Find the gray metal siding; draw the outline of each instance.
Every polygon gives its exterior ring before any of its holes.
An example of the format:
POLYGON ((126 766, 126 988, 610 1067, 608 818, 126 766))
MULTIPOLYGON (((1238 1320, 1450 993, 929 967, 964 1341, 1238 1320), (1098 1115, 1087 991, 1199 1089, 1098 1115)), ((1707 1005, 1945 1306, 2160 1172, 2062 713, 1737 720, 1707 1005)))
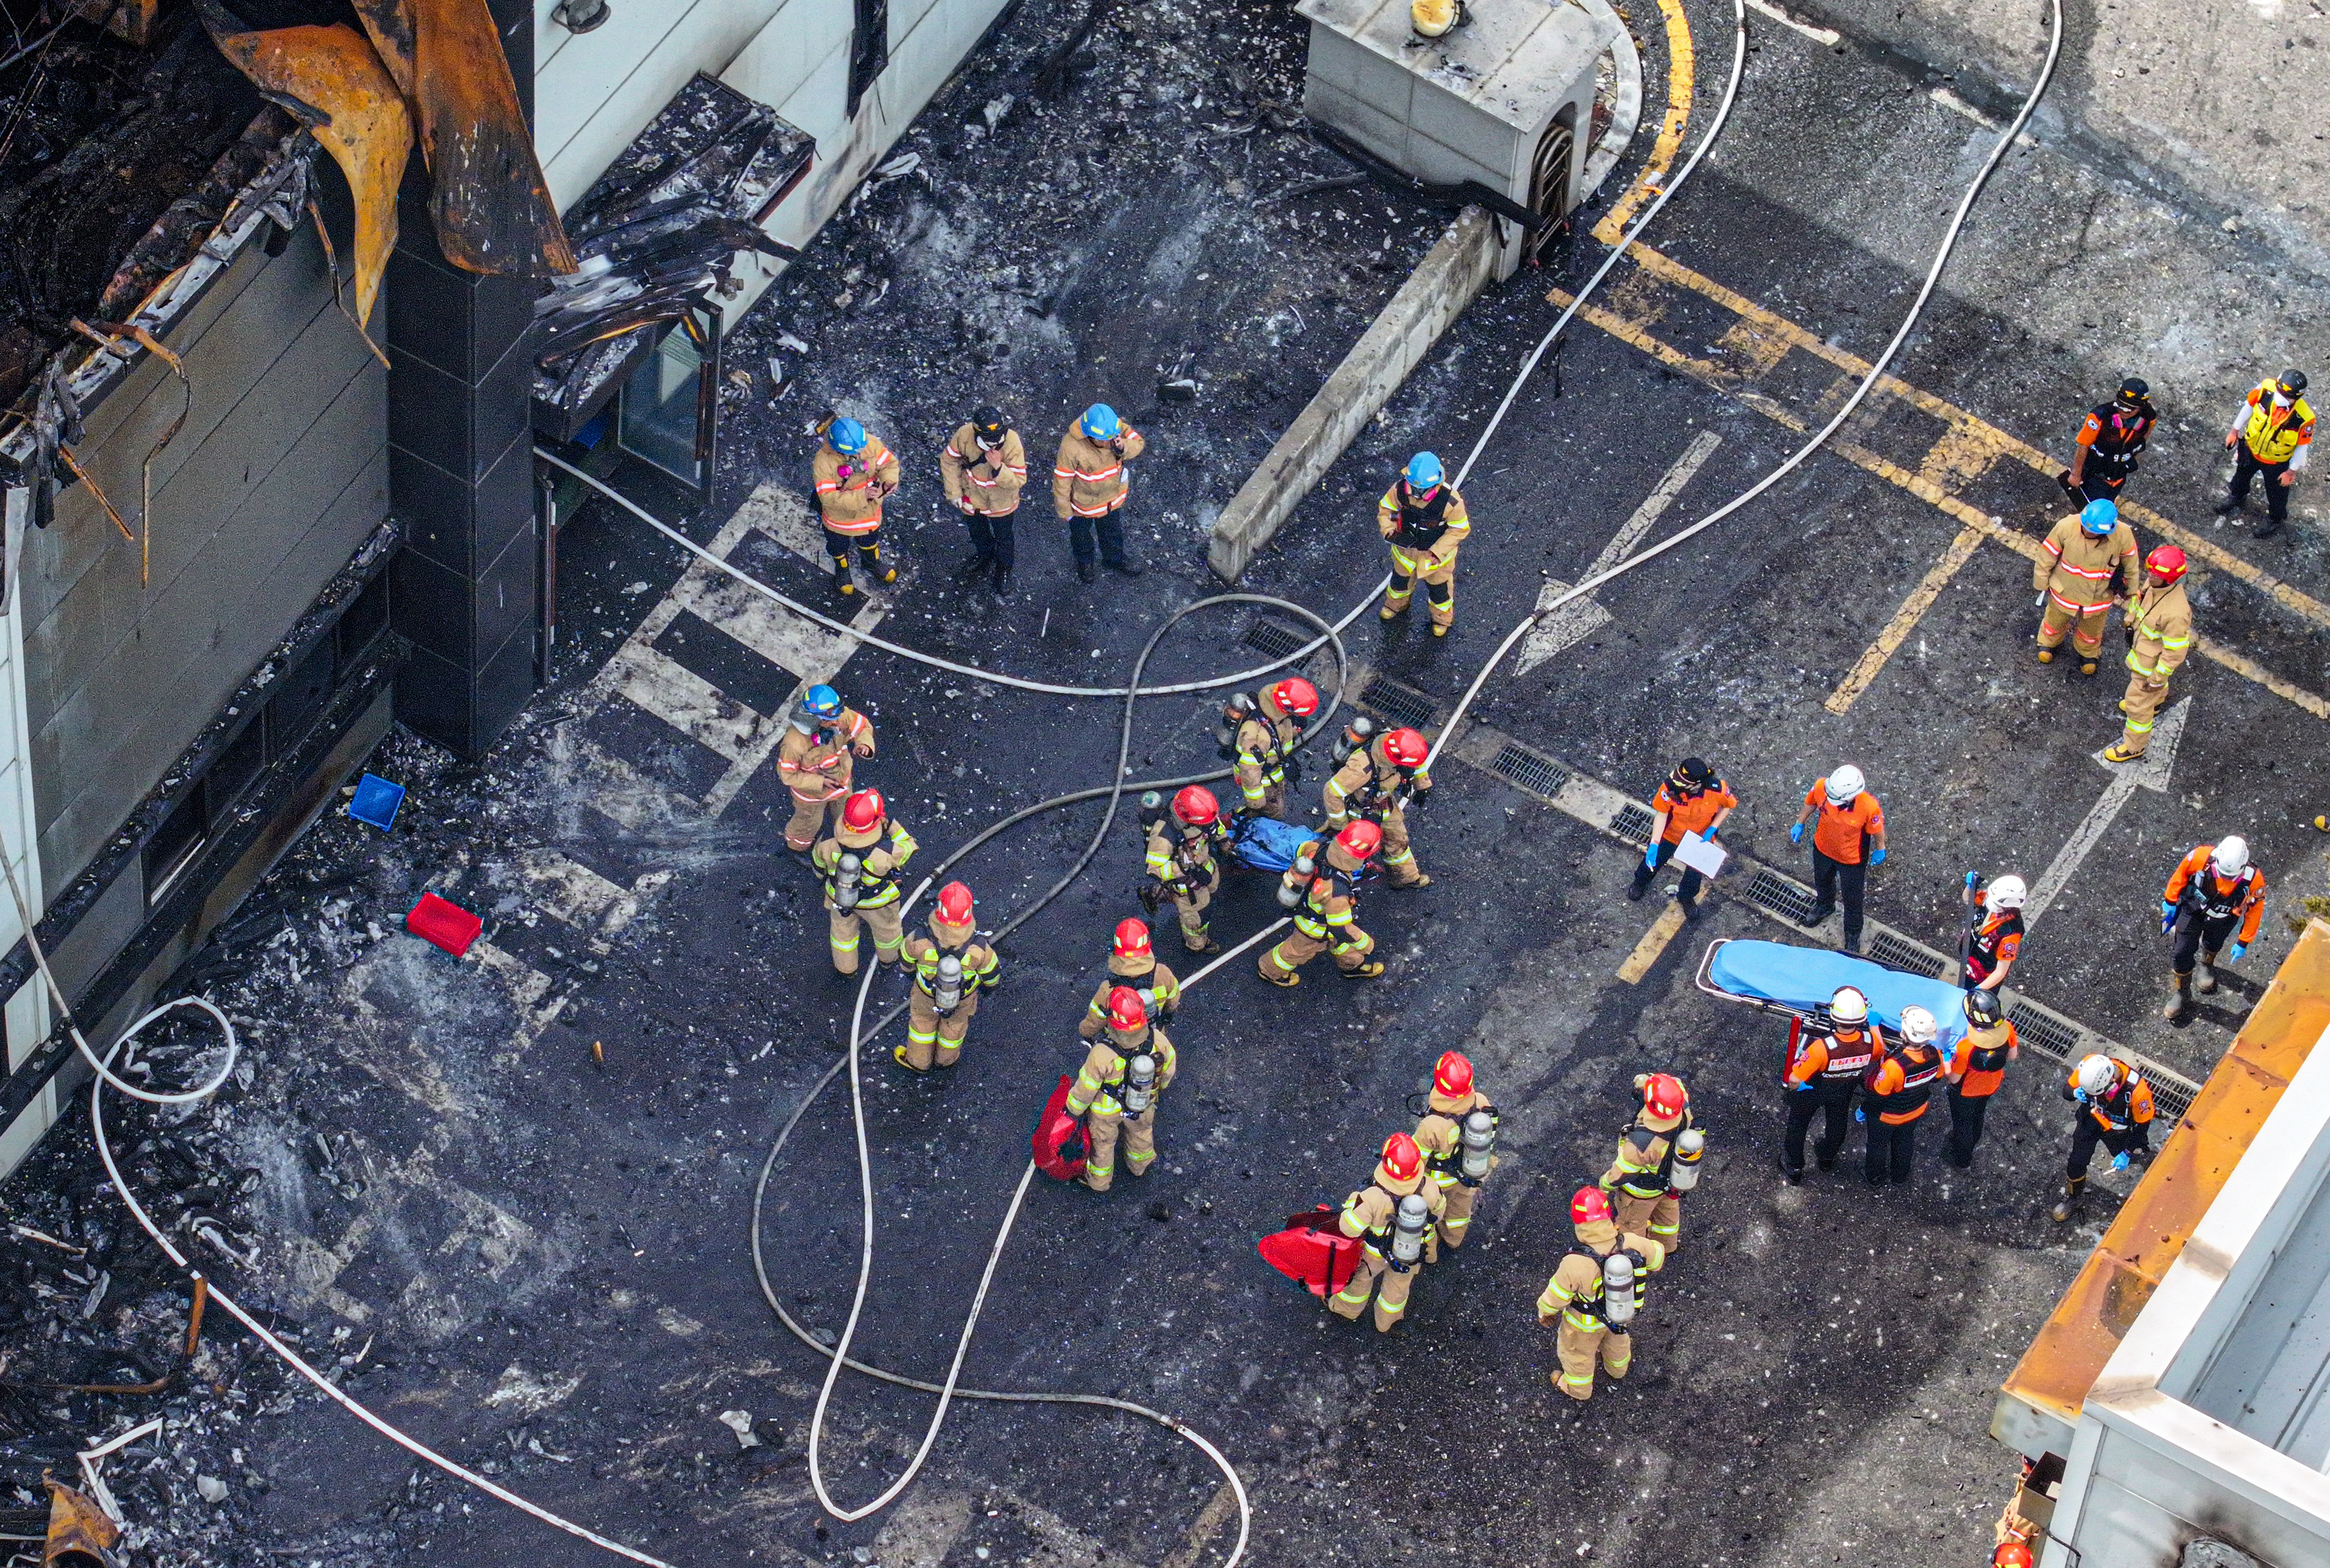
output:
MULTIPOLYGON (((248 250, 169 341, 193 380, 193 406, 185 428, 155 464, 150 581, 141 590, 137 546, 123 540, 84 486, 61 496, 56 524, 30 537, 23 560, 29 723, 44 881, 53 888, 77 874, 387 513, 385 374, 336 307, 313 229, 301 229, 279 258, 248 250)), ((94 413, 81 453, 133 529, 137 525, 140 460, 177 411, 185 393, 164 366, 148 363, 94 413)))

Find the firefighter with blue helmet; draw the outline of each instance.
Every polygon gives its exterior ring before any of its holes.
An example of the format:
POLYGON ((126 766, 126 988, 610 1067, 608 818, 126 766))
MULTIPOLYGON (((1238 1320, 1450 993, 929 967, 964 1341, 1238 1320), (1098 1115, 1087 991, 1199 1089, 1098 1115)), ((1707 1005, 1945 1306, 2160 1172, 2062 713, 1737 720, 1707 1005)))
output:
POLYGON ((847 706, 832 685, 812 685, 797 706, 778 745, 776 761, 780 779, 791 792, 794 808, 784 832, 786 846, 797 854, 808 853, 851 792, 854 760, 870 760, 876 751, 874 729, 867 716, 847 706))
POLYGON ((878 539, 886 497, 898 487, 902 470, 895 456, 856 419, 835 416, 823 429, 821 440, 812 460, 813 486, 824 529, 826 552, 834 562, 833 589, 846 601, 858 593, 852 577, 851 560, 854 552, 860 567, 881 584, 896 581, 895 565, 883 562, 878 539))
POLYGON ((1106 403, 1094 403, 1085 410, 1062 439, 1056 461, 1053 487, 1056 514, 1067 527, 1079 580, 1093 582, 1100 566, 1137 578, 1146 568, 1127 552, 1120 515, 1129 493, 1128 463, 1142 455, 1146 441, 1106 403))
POLYGON ((2068 635, 2079 658, 2081 675, 2093 676, 2098 671, 2103 633, 2111 605, 2133 591, 2139 575, 2137 540, 2133 531, 2120 517, 2115 501, 2100 498, 2087 502, 2077 515, 2062 518, 2051 530, 2033 564, 2033 588, 2043 613, 2036 639, 2038 662, 2051 664, 2068 635))
POLYGON ((1454 623, 1453 584, 1457 552, 1469 535, 1470 523, 1463 498, 1446 480, 1440 459, 1429 450, 1415 454, 1402 475, 1378 502, 1378 529, 1390 546, 1393 573, 1378 615, 1387 622, 1405 615, 1419 580, 1425 586, 1434 637, 1444 637, 1454 623))

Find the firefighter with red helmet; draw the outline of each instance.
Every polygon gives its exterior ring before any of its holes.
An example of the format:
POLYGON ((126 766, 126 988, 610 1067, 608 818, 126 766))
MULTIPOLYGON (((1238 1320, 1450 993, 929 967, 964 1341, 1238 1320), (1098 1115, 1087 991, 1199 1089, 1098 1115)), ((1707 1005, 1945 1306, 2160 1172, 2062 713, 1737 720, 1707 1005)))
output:
POLYGON ((1341 1234, 1361 1242, 1361 1259, 1344 1288, 1327 1300, 1331 1311, 1355 1322, 1374 1295, 1373 1322, 1378 1333, 1388 1333, 1403 1318, 1417 1268, 1438 1259, 1435 1223, 1442 1216, 1444 1201, 1415 1140, 1407 1133, 1394 1133, 1386 1140, 1369 1185, 1348 1196, 1338 1221, 1341 1234))
POLYGON ((1120 986, 1131 986, 1140 995, 1151 1017, 1160 1020, 1171 1016, 1180 997, 1179 985, 1172 971, 1155 958, 1149 927, 1141 920, 1129 918, 1119 922, 1114 931, 1105 973, 1097 987, 1079 1027, 1080 1036, 1087 1040, 1096 1039, 1107 1022, 1110 995, 1120 986))
POLYGON ((1323 791, 1328 830, 1340 830, 1348 821, 1365 820, 1377 824, 1382 831, 1382 868, 1391 887, 1415 890, 1429 885, 1432 879, 1416 867, 1405 817, 1407 803, 1431 791, 1433 782, 1425 768, 1431 745, 1418 731, 1402 726, 1372 739, 1364 751, 1353 752, 1329 779, 1323 791))
POLYGON ((1598 1185, 1615 1202, 1617 1225, 1625 1231, 1643 1233, 1671 1254, 1678 1246, 1681 1195, 1696 1185, 1705 1137, 1694 1125, 1684 1084, 1674 1075, 1661 1072, 1636 1075, 1634 1085, 1641 1097, 1641 1108, 1621 1133, 1614 1163, 1598 1185))
POLYGON ((2148 747, 2156 716, 2166 703, 2169 677, 2188 657, 2194 643, 2192 611, 2183 581, 2188 562, 2178 546, 2163 544, 2145 556, 2145 582, 2126 603, 2124 617, 2130 647, 2125 661, 2131 675, 2118 708, 2126 717, 2123 737, 2102 754, 2106 762, 2128 762, 2142 757, 2148 747))
POLYGON ((1241 792, 1243 813, 1278 817, 1283 814, 1287 785, 1299 772, 1299 761, 1293 753, 1301 733, 1301 723, 1318 712, 1319 695, 1312 684, 1300 677, 1288 677, 1263 689, 1255 707, 1235 709, 1239 718, 1233 742, 1236 760, 1235 776, 1241 792))
POLYGON ((1437 1233, 1442 1245, 1452 1249, 1463 1245, 1481 1185, 1496 1162, 1495 1143, 1500 1114, 1494 1103, 1475 1087, 1473 1066, 1460 1052, 1444 1052, 1435 1067, 1425 1110, 1413 1136, 1444 1200, 1437 1233))
POLYGON ((1120 985, 1110 991, 1104 1036, 1093 1044, 1064 1104, 1069 1116, 1084 1118, 1091 1146, 1083 1179, 1095 1192, 1106 1192, 1112 1185, 1121 1137, 1128 1175, 1141 1176, 1155 1159, 1154 1127, 1157 1100, 1174 1077, 1178 1061, 1172 1043, 1152 1023, 1137 990, 1120 985))
POLYGON ((1172 798, 1169 814, 1157 822, 1147 843, 1146 869, 1150 880, 1143 897, 1151 908, 1170 897, 1175 908, 1186 949, 1201 954, 1220 950, 1209 935, 1205 912, 1222 877, 1215 850, 1227 845, 1217 800, 1209 789, 1197 784, 1182 788, 1172 798))
POLYGON ((958 880, 941 889, 929 919, 929 936, 917 932, 905 939, 902 953, 914 978, 909 995, 908 1044, 893 1049, 894 1060, 915 1072, 955 1065, 978 1004, 979 992, 1000 983, 1000 959, 990 945, 977 939, 972 891, 958 880))
POLYGON ((1571 1399, 1583 1403, 1592 1398, 1597 1361, 1612 1379, 1623 1378, 1632 1366, 1631 1325, 1645 1299, 1647 1275, 1662 1267, 1670 1250, 1657 1241, 1622 1230, 1605 1191, 1587 1185, 1574 1194, 1570 1213, 1575 1242, 1554 1271, 1536 1306, 1541 1325, 1558 1327, 1557 1349, 1561 1370, 1550 1375, 1553 1384, 1571 1399))
POLYGON ((901 874, 918 845, 910 834, 889 817, 880 791, 867 788, 853 792, 845 801, 840 820, 830 836, 819 842, 811 851, 811 865, 822 880, 829 921, 829 944, 834 968, 845 976, 858 972, 861 925, 874 934, 876 958, 883 964, 899 963, 902 940, 901 874))
POLYGON ((1383 843, 1382 830, 1373 822, 1362 820, 1351 822, 1331 839, 1311 841, 1299 854, 1293 865, 1282 875, 1280 897, 1293 911, 1293 931, 1263 956, 1257 968, 1262 978, 1288 988, 1300 983, 1299 968, 1323 952, 1332 952, 1338 968, 1347 979, 1371 979, 1384 973, 1385 964, 1369 957, 1374 940, 1356 923, 1357 890, 1362 871, 1383 843))

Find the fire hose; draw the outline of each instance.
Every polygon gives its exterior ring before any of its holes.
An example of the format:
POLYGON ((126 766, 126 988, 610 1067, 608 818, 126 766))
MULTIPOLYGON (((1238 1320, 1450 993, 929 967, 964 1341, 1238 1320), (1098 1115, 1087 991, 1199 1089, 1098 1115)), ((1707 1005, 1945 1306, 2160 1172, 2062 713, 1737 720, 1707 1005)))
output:
MULTIPOLYGON (((871 1184, 857 1062, 873 968, 869 970, 854 1011, 849 1051, 815 1083, 782 1127, 755 1191, 753 1242, 755 1270, 764 1294, 788 1329, 831 1359, 812 1423, 810 1467, 820 1502, 839 1517, 862 1518, 897 1496, 926 1459, 952 1397, 1102 1405, 1155 1420, 1196 1444, 1225 1472, 1240 1505, 1242 1530, 1228 1563, 1242 1556, 1251 1517, 1236 1469, 1213 1444, 1169 1415, 1108 1396, 968 1390, 956 1381, 984 1296, 1034 1170, 1024 1173, 990 1253, 986 1272, 944 1384, 934 1385, 857 1361, 847 1354, 862 1310, 871 1257, 871 1184), (865 1222, 859 1282, 847 1329, 836 1346, 824 1347, 779 1306, 762 1262, 759 1230, 762 1197, 775 1158, 813 1099, 846 1066, 850 1069, 865 1222), (844 1513, 825 1492, 815 1448, 833 1386, 844 1366, 876 1378, 941 1394, 941 1405, 907 1472, 872 1504, 844 1513)), ((1259 595, 1221 595, 1175 612, 1144 647, 1131 685, 1116 688, 1068 687, 976 669, 897 645, 833 620, 741 572, 581 471, 544 452, 554 466, 573 474, 711 565, 832 631, 908 658, 976 678, 1050 694, 1126 698, 1116 779, 1109 785, 1056 798, 1006 818, 971 840, 940 866, 941 872, 996 833, 1044 810, 1105 795, 1111 802, 1101 828, 1067 875, 1001 929, 1012 929, 1073 882, 1096 853, 1125 790, 1219 778, 1220 770, 1196 779, 1135 786, 1122 779, 1137 697, 1191 692, 1245 683, 1332 644, 1341 663, 1340 633, 1374 600, 1374 592, 1332 626, 1308 610, 1259 595), (1278 603, 1323 630, 1293 655, 1261 668, 1205 681, 1143 689, 1138 675, 1166 630, 1197 608, 1239 600, 1278 603)), ((102 1092, 109 1084, 142 1100, 185 1104, 213 1093, 232 1072, 240 1047, 231 1022, 204 997, 181 997, 138 1018, 100 1059, 84 1039, 33 931, 33 918, 11 864, 0 858, 40 972, 79 1051, 97 1072, 90 1090, 93 1132, 101 1161, 130 1214, 177 1267, 200 1282, 207 1279, 137 1201, 114 1159, 102 1116, 102 1092), (168 1095, 145 1090, 115 1077, 109 1065, 147 1025, 181 1005, 210 1011, 222 1027, 227 1056, 210 1083, 168 1095)), ((1692 538, 1758 497, 1825 444, 1871 390, 1923 314, 1981 190, 2028 122, 2059 63, 2062 36, 2061 0, 2051 0, 2051 36, 2043 66, 2022 107, 1961 198, 1923 285, 1892 340, 1833 419, 1773 472, 1706 517, 1569 590, 1519 623, 1473 679, 1442 733, 1449 734, 1511 647, 1548 614, 1692 538)), ((352 1398, 213 1283, 209 1296, 276 1356, 365 1423, 438 1469, 537 1519, 625 1559, 655 1568, 672 1566, 543 1508, 414 1440, 352 1398)), ((1526 362, 1457 476, 1460 484, 1482 454, 1525 381, 1586 298, 1693 170, 1729 116, 1744 65, 1746 29, 1743 0, 1735 0, 1735 61, 1716 120, 1681 170, 1647 208, 1526 362)), ((1282 918, 1190 977, 1191 985, 1284 925, 1282 918)), ((1305 739, 1334 711, 1331 703, 1305 739)), ((927 877, 908 905, 931 884, 927 877)))

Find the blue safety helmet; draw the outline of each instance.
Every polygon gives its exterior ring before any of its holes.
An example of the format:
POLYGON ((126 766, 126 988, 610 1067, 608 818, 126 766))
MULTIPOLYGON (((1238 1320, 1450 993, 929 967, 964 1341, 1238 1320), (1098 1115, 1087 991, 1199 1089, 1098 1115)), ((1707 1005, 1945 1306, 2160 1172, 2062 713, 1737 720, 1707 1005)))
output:
POLYGON ((2107 497, 2088 501, 2079 515, 2079 522, 2087 534, 2099 537, 2110 534, 2117 525, 2118 515, 2116 504, 2107 497))
POLYGON ((826 439, 834 451, 843 456, 851 456, 862 451, 867 445, 867 436, 863 425, 853 419, 843 417, 832 420, 826 432, 826 439))
POLYGON ((1096 402, 1089 407, 1081 417, 1079 426, 1084 435, 1093 439, 1104 441, 1114 439, 1122 430, 1122 423, 1116 412, 1110 405, 1096 402))
POLYGON ((838 719, 844 709, 837 691, 829 685, 819 684, 810 687, 800 701, 800 711, 804 715, 825 721, 838 719))
POLYGON ((1405 470, 1405 479, 1411 489, 1421 491, 1438 486, 1443 480, 1444 473, 1441 461, 1434 452, 1425 451, 1415 454, 1405 470))

